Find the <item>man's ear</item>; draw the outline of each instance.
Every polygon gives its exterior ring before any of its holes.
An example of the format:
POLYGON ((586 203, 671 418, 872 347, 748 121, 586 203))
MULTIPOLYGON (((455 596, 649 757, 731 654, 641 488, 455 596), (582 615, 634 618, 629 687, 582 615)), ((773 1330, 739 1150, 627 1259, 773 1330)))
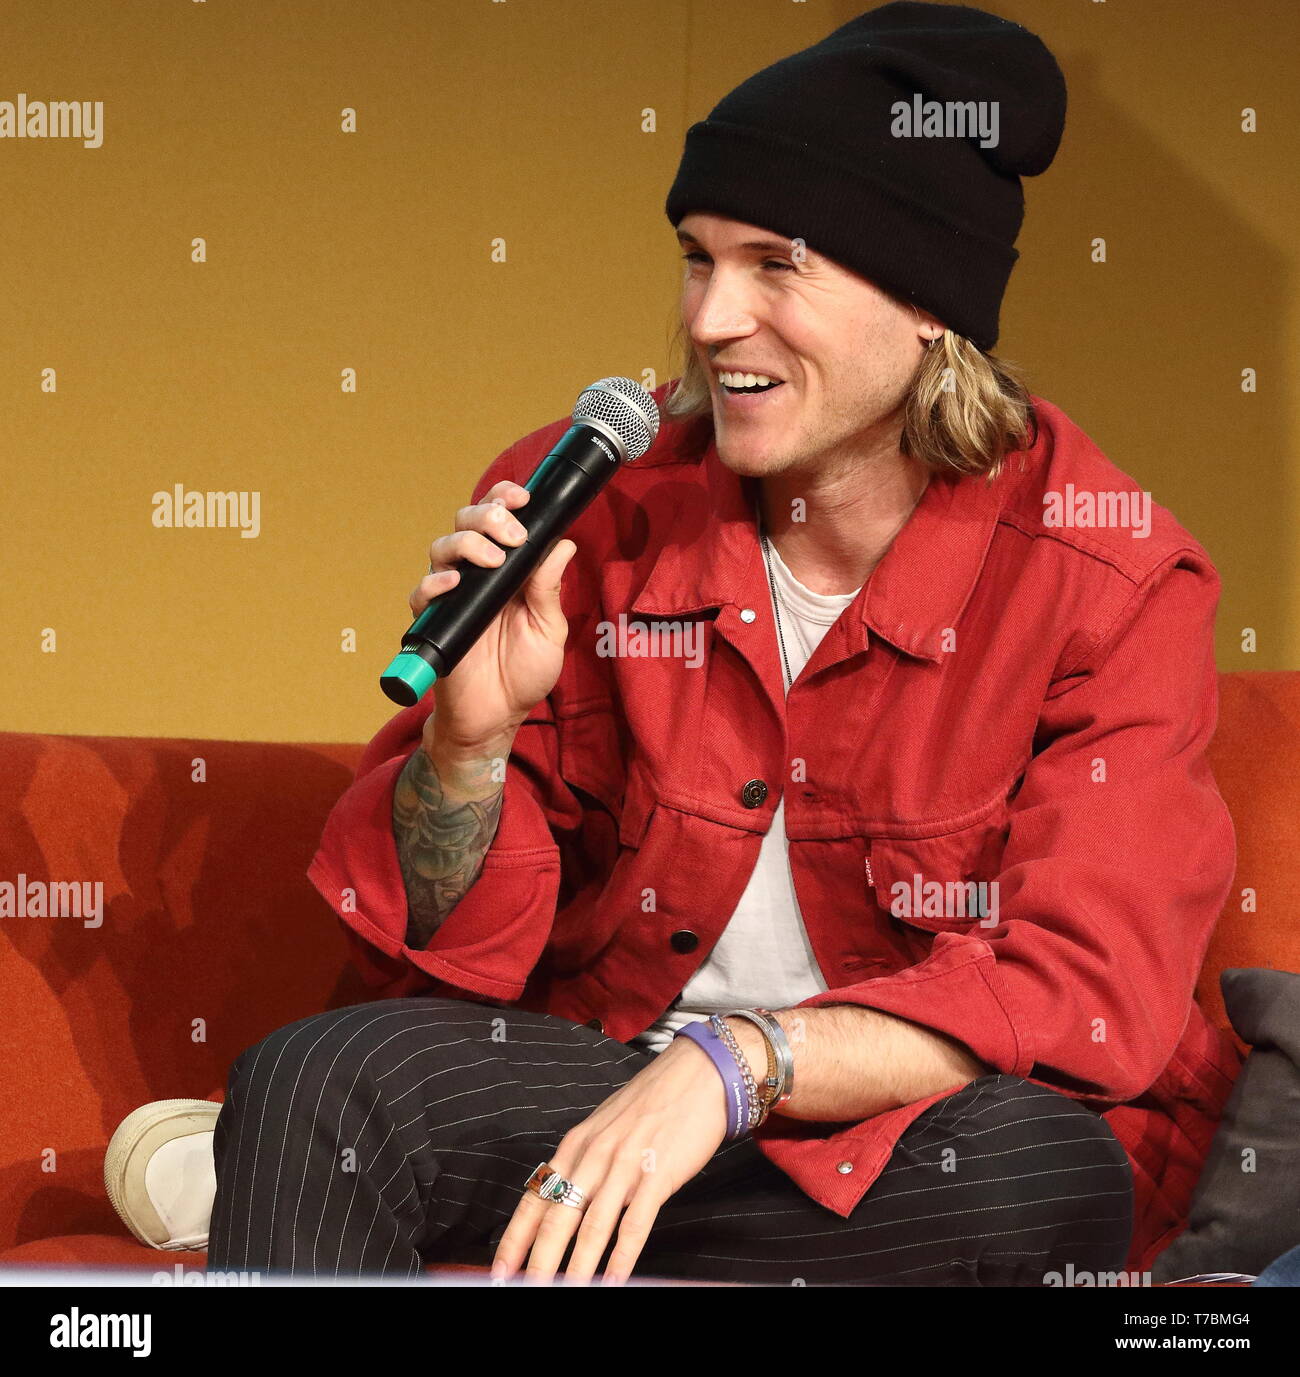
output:
POLYGON ((916 325, 919 341, 927 347, 929 343, 942 337, 947 327, 936 317, 929 313, 922 310, 913 303, 909 303, 916 319, 916 325))

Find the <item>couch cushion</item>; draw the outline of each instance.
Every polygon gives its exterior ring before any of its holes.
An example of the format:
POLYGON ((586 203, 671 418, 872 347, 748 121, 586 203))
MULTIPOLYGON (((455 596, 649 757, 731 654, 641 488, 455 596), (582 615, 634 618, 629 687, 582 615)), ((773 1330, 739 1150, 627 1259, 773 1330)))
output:
POLYGON ((1188 1229, 1156 1258, 1151 1270, 1154 1281, 1163 1282, 1203 1272, 1229 1270, 1258 1275, 1285 1253, 1300 1245, 1300 974, 1257 969, 1224 971, 1222 981, 1227 1009, 1240 1036, 1253 1047, 1235 1084, 1191 1202, 1188 1229))
MULTIPOLYGON (((0 1252, 0 1268, 38 1265, 81 1266, 126 1266, 170 1273, 178 1266, 186 1270, 207 1268, 207 1251, 172 1251, 147 1248, 128 1235, 66 1235, 32 1241, 0 1252)), ((486 1277, 490 1269, 485 1265, 440 1262, 425 1265, 426 1274, 481 1274, 486 1277)))
POLYGON ((220 1097, 234 1056, 276 1028, 310 1013, 367 998, 366 988, 350 966, 339 922, 304 875, 330 808, 349 783, 360 747, 0 734, 0 881, 77 882, 103 886, 101 920, 16 913, 0 921, 0 1093, 5 1127, 0 1143, 0 1248, 48 1236, 89 1235, 116 1223, 101 1181, 105 1146, 122 1117, 147 1101, 175 1097, 220 1097))
POLYGON ((147 1248, 128 1235, 81 1234, 59 1236, 31 1241, 0 1252, 0 1267, 49 1263, 91 1266, 132 1266, 170 1272, 177 1263, 189 1269, 206 1265, 206 1251, 164 1251, 147 1248))
POLYGON ((1300 924, 1294 920, 1300 905, 1300 869, 1294 858, 1294 819, 1300 812, 1300 671, 1258 671, 1219 674, 1220 704, 1218 727, 1208 753, 1214 776, 1235 824, 1237 847, 1236 878, 1210 942, 1197 988, 1197 1000, 1219 1027, 1232 1032, 1219 985, 1220 974, 1228 968, 1268 968, 1300 972, 1300 924))

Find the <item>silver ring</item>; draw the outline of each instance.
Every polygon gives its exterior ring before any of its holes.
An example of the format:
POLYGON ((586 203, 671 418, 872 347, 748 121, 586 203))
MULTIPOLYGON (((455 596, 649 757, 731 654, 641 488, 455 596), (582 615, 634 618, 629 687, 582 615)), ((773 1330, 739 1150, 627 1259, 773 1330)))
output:
POLYGON ((583 1191, 552 1168, 549 1162, 541 1162, 525 1183, 525 1190, 550 1203, 557 1203, 573 1208, 581 1208, 586 1197, 583 1191))

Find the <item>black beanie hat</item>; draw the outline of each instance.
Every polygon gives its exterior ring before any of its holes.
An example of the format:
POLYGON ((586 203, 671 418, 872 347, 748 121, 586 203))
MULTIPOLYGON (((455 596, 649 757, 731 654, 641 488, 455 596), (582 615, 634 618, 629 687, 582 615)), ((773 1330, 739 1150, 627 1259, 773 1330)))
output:
POLYGON ((1013 246, 1025 213, 1020 177, 1042 173, 1051 163, 1063 133, 1067 93, 1060 67, 1040 39, 1021 26, 973 7, 897 0, 847 22, 818 43, 775 63, 742 83, 688 131, 680 167, 665 205, 674 227, 691 211, 710 211, 794 238, 936 316, 950 329, 989 351, 997 340, 1000 301, 1018 254, 1013 246), (972 102, 997 119, 996 135, 962 131, 950 102, 972 102))

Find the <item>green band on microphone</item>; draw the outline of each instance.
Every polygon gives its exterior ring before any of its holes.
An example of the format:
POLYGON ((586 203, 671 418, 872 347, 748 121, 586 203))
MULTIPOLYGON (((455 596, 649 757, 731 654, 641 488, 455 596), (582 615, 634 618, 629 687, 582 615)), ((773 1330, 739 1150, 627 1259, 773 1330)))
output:
POLYGON ((391 700, 405 706, 412 706, 420 701, 436 681, 437 673, 431 665, 419 655, 403 651, 395 657, 381 677, 380 684, 383 691, 391 700))

